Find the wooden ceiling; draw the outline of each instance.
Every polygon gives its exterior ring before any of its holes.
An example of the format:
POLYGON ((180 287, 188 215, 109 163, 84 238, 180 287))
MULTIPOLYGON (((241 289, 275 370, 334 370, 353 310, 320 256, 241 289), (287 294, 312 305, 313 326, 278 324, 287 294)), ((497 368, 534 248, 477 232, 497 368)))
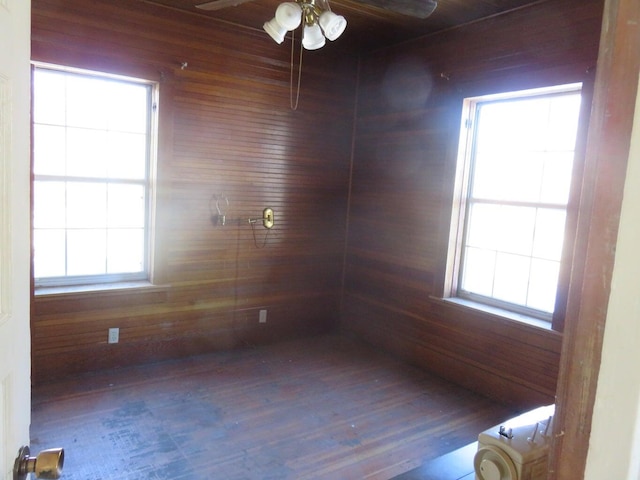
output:
MULTIPOLYGON (((498 14, 533 3, 541 3, 541 0, 440 0, 434 13, 426 19, 422 19, 396 13, 391 10, 395 2, 401 2, 405 7, 408 2, 417 2, 421 0, 386 0, 382 3, 389 5, 387 9, 374 6, 366 2, 375 1, 380 5, 380 0, 331 0, 331 7, 334 12, 345 16, 348 24, 345 33, 335 42, 360 50, 370 50, 416 38, 446 29, 498 14)), ((264 22, 272 18, 276 8, 283 0, 250 0, 245 3, 213 11, 198 9, 195 5, 204 3, 209 0, 140 0, 146 2, 217 19, 247 27, 261 30, 264 22)))

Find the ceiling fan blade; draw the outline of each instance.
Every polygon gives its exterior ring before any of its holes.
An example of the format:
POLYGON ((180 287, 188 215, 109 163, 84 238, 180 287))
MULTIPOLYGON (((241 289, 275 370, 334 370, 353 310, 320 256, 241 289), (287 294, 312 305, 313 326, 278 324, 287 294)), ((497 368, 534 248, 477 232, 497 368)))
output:
POLYGON ((433 13, 437 6, 438 2, 437 0, 364 0, 357 0, 363 3, 388 10, 397 13, 415 18, 424 19, 428 17, 433 13))
POLYGON ((239 5, 254 0, 216 0, 196 5, 195 7, 203 10, 212 11, 219 10, 225 8, 239 5))

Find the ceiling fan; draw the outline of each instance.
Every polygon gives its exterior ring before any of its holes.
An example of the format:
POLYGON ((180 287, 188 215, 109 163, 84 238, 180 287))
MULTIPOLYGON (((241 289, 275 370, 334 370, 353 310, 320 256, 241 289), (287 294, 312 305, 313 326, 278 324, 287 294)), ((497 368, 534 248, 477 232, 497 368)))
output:
MULTIPOLYGON (((358 0, 367 4, 412 17, 422 19, 429 17, 437 7, 437 0, 358 0)), ((243 4, 254 0, 215 0, 195 5, 196 8, 208 11, 214 11, 243 4)))
POLYGON ((213 11, 220 10, 225 8, 237 6, 239 5, 254 0, 215 0, 204 3, 195 5, 195 7, 204 10, 209 11, 213 11))
MULTIPOLYGON (((298 67, 297 90, 294 95, 294 41, 291 42, 290 105, 292 110, 297 110, 300 91, 303 50, 315 50, 324 46, 326 40, 332 41, 340 37, 346 28, 347 22, 343 16, 333 13, 329 5, 329 0, 286 0, 277 7, 274 18, 264 23, 263 29, 276 43, 281 44, 284 40, 287 32, 293 32, 300 26, 302 30, 298 67)), ((437 6, 437 0, 357 0, 362 2, 408 16, 423 19, 431 15, 437 6)), ((214 0, 195 5, 199 10, 215 11, 249 2, 250 0, 214 0)))

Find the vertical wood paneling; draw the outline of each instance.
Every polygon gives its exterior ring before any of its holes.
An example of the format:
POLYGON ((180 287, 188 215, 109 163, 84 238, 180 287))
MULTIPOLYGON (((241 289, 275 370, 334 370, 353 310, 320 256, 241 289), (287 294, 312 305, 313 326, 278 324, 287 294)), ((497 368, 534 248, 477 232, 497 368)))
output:
POLYGON ((441 294, 447 253, 460 117, 463 97, 581 81, 587 69, 596 63, 603 1, 567 1, 547 2, 369 54, 363 61, 359 94, 344 301, 343 328, 461 384, 504 401, 526 406, 554 401, 562 334, 451 306, 435 298, 441 294))
POLYGON ((155 277, 158 288, 34 297, 32 320, 34 382, 39 382, 55 376, 120 365, 329 331, 337 324, 343 257, 351 139, 357 62, 347 57, 339 57, 329 44, 322 52, 307 52, 304 61, 300 107, 295 113, 289 109, 289 44, 276 45, 266 34, 140 2, 90 0, 33 0, 32 47, 34 60, 152 79, 160 82, 160 144, 158 172, 155 277), (211 197, 223 194, 229 199, 226 227, 214 227, 211 221, 211 197), (275 227, 265 239, 266 230, 257 225, 255 235, 246 219, 260 216, 267 205, 275 210, 275 227), (120 327, 120 344, 106 345, 108 327, 120 327), (268 324, 258 324, 258 309, 268 309, 268 324))

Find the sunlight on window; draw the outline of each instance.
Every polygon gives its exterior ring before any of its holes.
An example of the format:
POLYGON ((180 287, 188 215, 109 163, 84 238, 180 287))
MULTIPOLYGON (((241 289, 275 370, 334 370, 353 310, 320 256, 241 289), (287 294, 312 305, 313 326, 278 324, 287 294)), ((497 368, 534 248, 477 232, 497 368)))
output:
POLYGON ((74 276, 93 275, 106 273, 106 231, 103 229, 67 229, 67 275, 74 276))
POLYGON ((503 99, 479 100, 473 103, 475 110, 473 144, 467 146, 471 152, 470 178, 458 295, 472 294, 550 314, 554 308, 563 242, 567 204, 569 195, 581 96, 578 90, 565 92, 503 99))
POLYGON ((34 152, 33 156, 34 188, 34 271, 37 283, 44 284, 51 277, 53 284, 75 283, 72 277, 95 277, 95 281, 109 281, 109 275, 117 274, 146 275, 148 250, 148 182, 151 133, 151 114, 152 84, 145 82, 122 80, 96 74, 62 71, 47 67, 36 67, 34 74, 34 152))
POLYGON ((85 177, 102 178, 106 176, 108 158, 106 154, 107 144, 107 136, 105 131, 99 130, 76 128, 67 128, 66 133, 66 175, 72 177, 85 177))
POLYGON ((465 256, 464 260, 465 268, 463 272, 462 283, 468 291, 474 292, 480 295, 488 296, 492 296, 495 273, 496 257, 496 252, 492 250, 484 250, 471 247, 465 248, 465 256))
POLYGON ((145 218, 145 201, 144 190, 140 185, 118 184, 111 184, 108 186, 107 223, 110 228, 144 228, 145 218))
POLYGON ((107 165, 107 176, 110 178, 116 178, 137 180, 144 179, 146 174, 146 164, 136 159, 145 158, 148 140, 146 135, 138 133, 109 132, 107 139, 106 152, 109 161, 107 165))
POLYGON ((37 278, 65 276, 66 270, 66 256, 64 253, 66 248, 65 233, 65 229, 34 229, 34 276, 37 278))
POLYGON ((559 262, 561 258, 566 213, 564 211, 541 208, 537 210, 537 216, 535 222, 535 231, 531 255, 541 259, 553 260, 559 262))
POLYGON ((64 229, 66 224, 66 193, 65 182, 42 182, 34 192, 34 228, 39 231, 46 229, 64 229))
POLYGON ((107 248, 107 254, 108 260, 107 269, 108 273, 131 272, 138 272, 143 266, 141 262, 144 251, 144 230, 141 228, 137 229, 110 229, 109 234, 107 248))
POLYGON ((522 305, 526 304, 530 262, 529 258, 524 256, 498 252, 496 255, 496 261, 494 282, 493 297, 497 299, 522 305))
POLYGON ((66 172, 66 130, 64 126, 40 124, 34 125, 34 139, 38 139, 34 144, 34 173, 38 174, 56 176, 64 176, 66 172))

